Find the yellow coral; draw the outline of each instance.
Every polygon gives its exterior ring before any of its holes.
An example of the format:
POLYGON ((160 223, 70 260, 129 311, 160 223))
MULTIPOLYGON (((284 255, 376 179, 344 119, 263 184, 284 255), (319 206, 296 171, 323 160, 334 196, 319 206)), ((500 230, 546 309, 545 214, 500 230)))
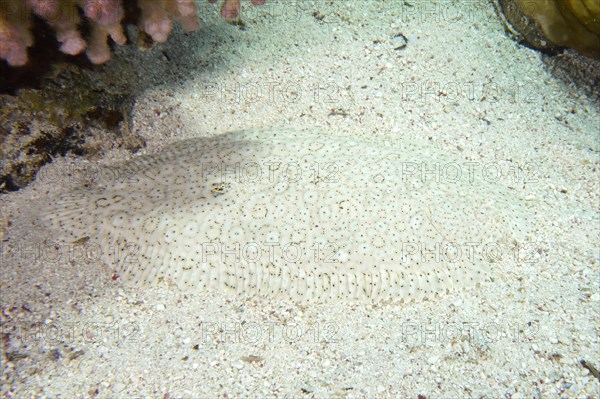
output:
MULTIPOLYGON (((583 25, 586 29, 600 36, 600 1, 594 0, 567 0, 564 4, 568 9, 583 25)), ((559 7, 563 2, 558 2, 559 7)))
POLYGON ((546 38, 555 45, 572 48, 582 54, 595 58, 600 59, 600 1, 596 0, 516 0, 523 13, 538 22, 546 38))

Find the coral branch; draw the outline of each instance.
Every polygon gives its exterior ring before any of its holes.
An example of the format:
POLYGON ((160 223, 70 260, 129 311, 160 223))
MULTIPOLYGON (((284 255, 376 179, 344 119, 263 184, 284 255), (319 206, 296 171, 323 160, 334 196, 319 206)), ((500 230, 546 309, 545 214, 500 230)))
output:
POLYGON ((86 45, 77 28, 80 22, 77 8, 77 4, 75 0, 28 0, 29 3, 34 13, 41 17, 56 31, 58 40, 61 44, 60 50, 64 53, 73 55, 78 54, 84 50, 86 45))
POLYGON ((5 60, 11 65, 18 66, 26 64, 27 60, 27 48, 33 44, 33 38, 30 32, 29 7, 25 4, 22 5, 16 2, 7 3, 5 2, 0 2, 0 57, 5 60), (27 6, 27 10, 22 9, 27 6))
POLYGON ((86 16, 90 20, 92 31, 89 46, 87 53, 88 57, 93 63, 98 64, 104 63, 110 59, 110 49, 108 45, 107 39, 109 35, 116 44, 123 45, 127 41, 121 25, 121 21, 124 15, 123 8, 118 0, 81 0, 80 4, 82 5, 86 16))
MULTIPOLYGON (((186 31, 195 31, 200 28, 195 0, 0 0, 0 57, 11 66, 21 66, 26 64, 28 60, 27 49, 34 44, 34 38, 31 32, 31 15, 35 14, 42 19, 55 31, 61 52, 72 55, 79 54, 85 50, 88 57, 94 64, 100 64, 109 60, 111 56, 108 37, 121 46, 127 42, 123 27, 124 13, 123 1, 127 4, 136 3, 141 12, 139 19, 140 29, 149 35, 155 42, 165 42, 173 28, 173 21, 179 22, 186 31), (82 38, 79 26, 84 23, 89 26, 90 36, 86 39, 82 38)), ((223 18, 236 19, 240 11, 240 0, 225 0, 221 12, 223 18)), ((263 4, 265 0, 251 0, 255 4, 263 4)), ((209 0, 212 4, 217 0, 209 0)))

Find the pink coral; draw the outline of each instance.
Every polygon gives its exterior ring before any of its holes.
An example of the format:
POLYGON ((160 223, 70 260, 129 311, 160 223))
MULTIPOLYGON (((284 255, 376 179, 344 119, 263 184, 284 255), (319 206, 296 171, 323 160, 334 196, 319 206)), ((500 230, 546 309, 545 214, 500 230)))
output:
MULTIPOLYGON (((234 19, 238 17, 241 7, 241 0, 225 0, 221 9, 221 16, 226 19, 234 19)), ((263 5, 265 2, 265 0, 252 0, 252 3, 256 5, 263 5)), ((210 1, 213 2, 215 1, 210 1)))
MULTIPOLYGON (((12 66, 25 65, 28 60, 27 49, 34 44, 34 38, 31 32, 31 15, 35 14, 45 21, 56 33, 61 52, 73 55, 79 54, 85 50, 88 57, 94 64, 100 64, 109 60, 111 56, 108 38, 120 45, 125 44, 127 40, 123 30, 124 4, 136 3, 141 12, 139 20, 140 28, 157 42, 166 42, 173 27, 173 21, 179 22, 186 31, 196 31, 200 28, 195 0, 0 0, 0 57, 12 66), (82 22, 80 15, 83 15, 90 28, 90 36, 85 40, 81 35, 79 26, 82 22)), ((224 18, 231 19, 237 18, 240 8, 240 0, 225 0, 220 13, 224 18)), ((263 4, 265 0, 251 0, 255 4, 263 4)), ((209 0, 212 4, 217 0, 209 0)))

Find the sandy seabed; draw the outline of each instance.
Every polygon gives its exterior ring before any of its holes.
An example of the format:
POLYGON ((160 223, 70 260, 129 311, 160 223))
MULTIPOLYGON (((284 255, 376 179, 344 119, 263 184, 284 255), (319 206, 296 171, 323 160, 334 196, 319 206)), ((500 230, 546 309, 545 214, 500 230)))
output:
MULTIPOLYGON (((521 171, 499 180, 528 202, 534 231, 522 257, 499 263, 494 279, 475 291, 463 292, 420 303, 396 304, 341 303, 300 305, 284 300, 250 299, 210 292, 185 294, 170 286, 136 287, 123 282, 101 263, 39 255, 38 247, 48 238, 18 222, 30 199, 42 200, 64 189, 69 181, 40 179, 23 190, 2 197, 3 225, 1 297, 3 365, 0 392, 4 397, 217 398, 320 398, 324 397, 487 398, 599 398, 600 382, 579 362, 584 359, 599 368, 600 297, 598 261, 598 161, 600 118, 597 87, 588 87, 561 69, 571 55, 549 58, 510 40, 492 6, 485 2, 308 1, 278 2, 244 9, 245 30, 219 20, 216 7, 203 10, 203 30, 190 35, 177 31, 166 44, 144 53, 129 47, 117 49, 114 62, 123 59, 136 71, 141 89, 134 110, 132 128, 146 140, 148 153, 181 138, 212 135, 237 129, 278 125, 321 126, 329 130, 364 137, 419 137, 464 159, 521 171)), ((116 150, 105 155, 103 163, 126 159, 132 155, 116 150)), ((74 158, 59 160, 51 167, 67 170, 74 158)))

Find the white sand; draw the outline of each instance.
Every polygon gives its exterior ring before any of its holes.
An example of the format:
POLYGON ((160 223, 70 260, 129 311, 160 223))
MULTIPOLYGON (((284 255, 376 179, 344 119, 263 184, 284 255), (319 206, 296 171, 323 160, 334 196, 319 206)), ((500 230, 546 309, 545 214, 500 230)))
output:
MULTIPOLYGON (((494 164, 506 171, 522 168, 516 180, 505 176, 499 180, 529 202, 536 234, 518 257, 499 263, 498 278, 475 293, 468 292, 429 302, 398 305, 337 304, 300 306, 285 301, 251 300, 215 293, 184 295, 173 287, 138 288, 111 278, 113 273, 101 263, 67 259, 66 252, 57 263, 50 260, 52 250, 35 260, 32 250, 48 237, 18 221, 29 198, 43 199, 69 184, 66 171, 57 179, 40 178, 27 189, 2 197, 3 231, 1 274, 2 348, 4 355, 0 393, 6 397, 197 397, 428 397, 599 397, 600 382, 578 363, 583 358, 599 367, 598 206, 598 134, 600 119, 597 104, 568 82, 555 76, 544 57, 507 39, 491 5, 468 2, 451 6, 447 3, 339 1, 274 4, 247 10, 245 32, 217 20, 217 8, 204 6, 202 32, 172 35, 167 45, 142 53, 130 48, 120 49, 118 55, 129 59, 146 89, 136 102, 133 127, 148 141, 148 153, 175 139, 269 125, 318 125, 360 136, 426 136, 436 146, 462 155, 465 160, 494 164), (401 31, 409 40, 405 50, 394 50, 402 40, 391 38, 401 31)), ((116 150, 104 158, 108 162, 129 156, 116 150)), ((67 171, 68 160, 57 160, 53 170, 67 171)))

